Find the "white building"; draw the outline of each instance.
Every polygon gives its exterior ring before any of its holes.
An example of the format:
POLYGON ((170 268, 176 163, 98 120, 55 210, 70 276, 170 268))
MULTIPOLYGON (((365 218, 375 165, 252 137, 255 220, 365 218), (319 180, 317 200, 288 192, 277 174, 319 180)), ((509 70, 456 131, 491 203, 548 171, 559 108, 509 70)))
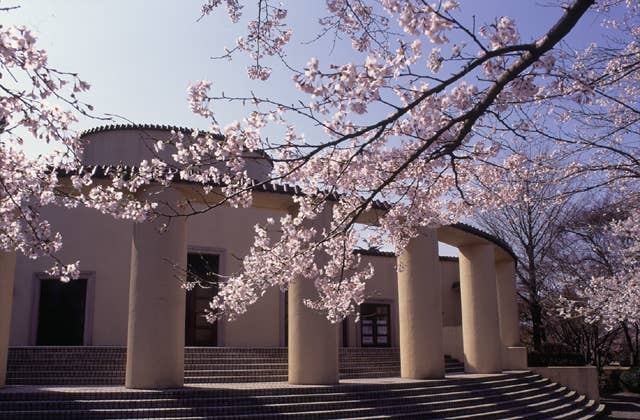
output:
MULTIPOLYGON (((65 345, 84 346, 128 346, 127 386, 147 388, 181 385, 184 345, 243 347, 289 347, 289 381, 295 383, 331 383, 337 381, 337 346, 362 347, 372 346, 401 347, 402 377, 421 378, 444 377, 443 353, 464 360, 467 372, 487 373, 526 366, 526 352, 520 345, 513 256, 508 246, 471 226, 457 225, 430 231, 410 243, 403 256, 405 269, 399 274, 395 255, 361 250, 364 259, 375 266, 375 276, 367 286, 367 299, 361 307, 361 323, 349 320, 338 326, 330 325, 323 317, 303 306, 300 299, 310 293, 308 285, 292 284, 289 300, 280 290, 271 290, 237 321, 207 324, 202 313, 215 289, 198 288, 185 293, 168 260, 190 265, 190 270, 204 274, 209 270, 224 275, 236 272, 253 239, 253 226, 269 217, 277 218, 289 211, 295 190, 271 186, 256 191, 253 208, 239 209, 220 207, 182 222, 172 223, 168 232, 160 236, 149 223, 141 225, 116 220, 87 209, 46 208, 46 218, 65 238, 61 259, 81 260, 82 278, 64 284, 43 274, 49 262, 18 257, 13 271, 11 254, 0 259, 1 293, 14 289, 0 311, 0 383, 4 383, 7 342, 11 346, 65 345), (460 258, 438 257, 438 240, 459 248, 460 258)), ((167 137, 170 127, 125 125, 101 127, 83 134, 88 143, 85 158, 88 165, 131 165, 151 154, 146 146, 152 139, 167 137)), ((269 172, 271 163, 260 154, 250 170, 258 180, 269 172)), ((188 194, 199 186, 180 184, 175 187, 176 194, 188 194)))

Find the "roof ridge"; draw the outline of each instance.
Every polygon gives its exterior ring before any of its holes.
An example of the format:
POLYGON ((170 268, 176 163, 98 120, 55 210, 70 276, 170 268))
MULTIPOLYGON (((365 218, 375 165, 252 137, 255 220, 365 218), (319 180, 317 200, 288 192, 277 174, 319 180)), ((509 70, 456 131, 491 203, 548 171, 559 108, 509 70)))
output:
POLYGON ((489 241, 493 243, 501 248, 510 255, 513 259, 517 261, 517 257, 515 253, 509 244, 504 240, 496 236, 477 227, 467 223, 457 222, 448 226, 473 234, 489 241))
MULTIPOLYGON (((81 137, 102 132, 122 130, 153 130, 176 131, 187 134, 191 134, 196 130, 204 132, 208 131, 189 127, 165 124, 145 123, 121 123, 119 124, 108 124, 95 127, 81 131, 79 136, 81 137)), ((208 132, 218 138, 222 138, 222 134, 218 133, 208 132)))

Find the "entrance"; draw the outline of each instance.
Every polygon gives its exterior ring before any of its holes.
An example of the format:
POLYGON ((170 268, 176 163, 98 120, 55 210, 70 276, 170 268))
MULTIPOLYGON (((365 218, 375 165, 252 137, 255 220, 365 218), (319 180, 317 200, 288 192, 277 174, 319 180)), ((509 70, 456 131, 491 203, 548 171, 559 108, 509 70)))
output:
POLYGON ((209 307, 209 303, 218 291, 218 279, 216 275, 219 271, 219 255, 200 253, 189 253, 187 263, 188 272, 187 277, 188 281, 199 281, 202 286, 195 286, 193 289, 186 292, 185 341, 185 346, 217 346, 217 321, 212 324, 207 322, 204 316, 204 310, 209 307))
POLYGON ((390 305, 386 304, 375 304, 369 303, 367 304, 362 304, 360 308, 361 316, 361 347, 390 347, 390 305))
POLYGON ((87 279, 76 279, 65 283, 53 278, 40 280, 40 292, 39 297, 36 345, 57 345, 80 346, 84 344, 85 315, 87 287, 87 279))

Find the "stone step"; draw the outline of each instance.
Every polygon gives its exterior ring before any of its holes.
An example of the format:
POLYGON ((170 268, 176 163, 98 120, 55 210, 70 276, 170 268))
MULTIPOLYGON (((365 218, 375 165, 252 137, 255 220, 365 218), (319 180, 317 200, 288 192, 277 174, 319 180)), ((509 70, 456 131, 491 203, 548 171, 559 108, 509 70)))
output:
MULTIPOLYGON (((483 378, 476 378, 468 376, 460 376, 437 380, 421 381, 401 383, 394 383, 393 391, 403 391, 409 389, 423 389, 428 387, 432 392, 447 392, 451 389, 478 386, 495 386, 495 384, 512 384, 540 380, 547 380, 534 373, 525 371, 483 378)), ((81 399, 92 393, 111 398, 140 398, 145 397, 156 398, 156 391, 134 390, 126 390, 126 392, 117 389, 111 392, 67 389, 62 393, 46 388, 37 392, 0 392, 0 401, 12 400, 15 395, 19 395, 24 398, 31 396, 45 397, 51 399, 81 399)), ((382 390, 387 391, 389 385, 385 383, 375 384, 367 383, 359 384, 347 383, 333 387, 294 387, 286 390, 292 394, 304 394, 311 390, 315 393, 327 393, 345 390, 352 392, 359 391, 373 392, 382 390)), ((182 398, 196 391, 201 395, 213 396, 228 395, 244 395, 247 391, 243 389, 226 389, 222 388, 202 389, 179 388, 179 389, 164 390, 163 395, 178 398, 182 398)), ((276 395, 280 393, 279 389, 263 388, 259 390, 259 395, 276 395)), ((258 391, 250 390, 256 396, 258 391)))
MULTIPOLYGON (((78 380, 78 384, 107 384, 123 383, 125 374, 124 369, 118 370, 92 371, 59 370, 26 372, 12 371, 7 374, 7 384, 15 384, 73 384, 73 380, 78 380)), ((191 384, 196 378, 243 377, 251 378, 262 377, 272 377, 268 381, 281 380, 274 377, 282 377, 286 379, 288 372, 285 366, 279 369, 263 366, 262 368, 240 369, 185 369, 185 378, 190 378, 191 384)), ((344 379, 352 379, 372 377, 400 377, 400 369, 364 368, 341 369, 340 377, 344 379)), ((463 369, 446 369, 446 373, 461 373, 463 369)))
MULTIPOLYGON (((9 359, 9 363, 18 363, 45 364, 53 362, 62 362, 74 364, 84 364, 88 363, 107 364, 122 363, 126 361, 126 357, 118 358, 110 358, 93 356, 91 357, 74 357, 67 359, 46 358, 44 355, 36 359, 9 359)), ((223 363, 227 363, 236 361, 249 362, 267 361, 276 362, 285 362, 289 359, 286 357, 224 357, 224 358, 213 356, 204 356, 200 357, 185 357, 185 362, 194 363, 202 361, 213 361, 223 363)), ((371 358, 364 357, 360 358, 339 359, 342 364, 361 363, 367 363, 371 364, 384 363, 400 363, 400 358, 371 358)), ((453 359, 448 359, 444 363, 451 364, 462 363, 453 359)))
MULTIPOLYGON (((110 363, 127 361, 125 355, 115 357, 113 356, 101 356, 97 354, 77 355, 64 357, 50 357, 46 354, 41 354, 36 357, 28 358, 9 358, 8 361, 18 363, 22 362, 37 363, 44 363, 53 361, 64 362, 78 362, 89 361, 98 363, 103 362, 110 363)), ((185 356, 185 361, 212 360, 224 361, 245 360, 268 360, 272 361, 287 360, 287 356, 268 356, 246 355, 230 355, 222 357, 218 355, 200 355, 196 356, 190 355, 185 356)), ((400 360, 398 359, 388 358, 390 359, 373 359, 376 360, 400 360)), ((349 359, 352 360, 363 360, 361 359, 349 359)))
MULTIPOLYGON (((541 379, 538 374, 526 372, 512 373, 491 377, 482 377, 478 378, 463 376, 425 382, 421 381, 404 383, 393 383, 393 390, 400 390, 422 388, 428 388, 432 392, 447 392, 455 388, 460 388, 480 386, 494 386, 499 383, 505 385, 541 379)), ((32 396, 40 398, 45 397, 51 399, 82 399, 92 394, 82 391, 73 391, 67 390, 63 393, 45 390, 37 393, 29 393, 25 392, 18 394, 0 392, 0 401, 11 399, 16 395, 26 398, 32 396)), ((196 391, 201 395, 215 396, 224 395, 243 395, 247 391, 215 388, 216 389, 176 389, 163 391, 163 395, 175 398, 183 398, 191 393, 196 391)), ((103 397, 115 398, 144 397, 152 398, 156 397, 156 391, 128 390, 124 392, 119 391, 109 392, 102 392, 96 393, 103 397)), ((364 384, 360 385, 350 384, 342 384, 337 388, 341 390, 358 391, 365 390, 369 392, 379 390, 388 390, 388 384, 364 384)), ((286 390, 292 394, 304 394, 311 390, 315 393, 323 393, 334 392, 336 388, 326 387, 313 387, 295 388, 286 390)), ((259 395, 273 395, 281 392, 276 388, 263 388, 259 390, 259 395)), ((256 389, 251 391, 255 396, 258 392, 256 389)))
MULTIPOLYGON (((477 386, 491 386, 512 384, 542 380, 549 381, 534 373, 526 371, 486 377, 475 377, 463 376, 425 381, 417 381, 394 383, 392 390, 400 392, 409 389, 428 389, 432 392, 448 392, 453 389, 464 389, 477 386)), ((27 388, 25 392, 19 394, 23 399, 34 400, 43 398, 61 400, 81 399, 95 394, 105 398, 127 398, 133 395, 137 398, 157 398, 157 391, 122 389, 116 389, 112 391, 105 391, 100 388, 79 389, 71 388, 61 392, 54 390, 35 390, 31 391, 27 388)), ((347 383, 331 387, 294 387, 286 389, 289 394, 303 394, 307 395, 311 392, 322 395, 334 392, 364 392, 389 391, 389 384, 385 383, 375 384, 366 383, 360 384, 347 383)), ((164 396, 172 398, 184 398, 195 393, 201 396, 215 396, 242 395, 249 391, 222 388, 200 389, 179 388, 162 391, 164 396)), ((281 390, 276 388, 251 389, 251 395, 279 395, 281 390)), ((15 393, 0 391, 0 401, 13 400, 15 393)))
MULTIPOLYGON (((124 383, 126 359, 126 349, 122 347, 36 347, 10 348, 7 376, 7 384, 60 385, 118 385, 124 383)), ((287 380, 287 364, 288 360, 286 348, 234 348, 218 347, 206 348, 186 347, 185 352, 185 383, 210 383, 264 381, 272 382, 287 380)), ((377 349, 341 348, 340 377, 344 379, 396 377, 400 375, 399 350, 392 348, 377 349)), ((445 367, 447 373, 458 373, 463 371, 464 365, 446 356, 445 367)))
POLYGON ((358 394, 343 393, 336 395, 336 398, 315 399, 306 397, 282 395, 278 398, 271 397, 260 399, 212 399, 196 398, 183 400, 159 399, 128 400, 125 404, 112 400, 90 400, 70 402, 60 402, 42 401, 37 404, 32 402, 25 404, 16 403, 1 408, 4 412, 21 410, 38 411, 44 411, 67 410, 71 408, 78 410, 104 411, 112 409, 125 410, 148 409, 182 409, 186 406, 193 409, 199 409, 206 408, 209 415, 222 415, 234 411, 251 411, 257 413, 268 413, 284 409, 288 412, 305 411, 314 408, 341 410, 355 408, 361 405, 365 397, 369 407, 385 407, 390 405, 427 404, 434 408, 441 407, 472 405, 480 401, 487 402, 503 398, 517 397, 522 399, 535 395, 539 398, 560 393, 565 391, 552 389, 542 391, 530 390, 501 393, 495 390, 482 393, 470 394, 463 398, 459 395, 455 396, 439 396, 439 398, 427 394, 415 395, 387 395, 365 396, 358 394))
MULTIPOLYGON (((497 384, 482 389, 459 386, 441 389, 439 393, 436 386, 431 389, 423 387, 381 390, 325 393, 321 394, 315 393, 303 396, 307 402, 341 401, 347 396, 352 399, 373 399, 386 398, 392 396, 409 398, 420 397, 424 399, 439 400, 445 398, 460 398, 466 396, 479 396, 491 392, 501 392, 512 395, 519 392, 535 389, 551 388, 557 386, 542 377, 535 381, 527 382, 519 381, 515 383, 497 384), (425 390, 432 391, 425 395, 425 390)), ((23 409, 28 408, 32 410, 41 409, 61 409, 71 405, 81 408, 106 408, 114 404, 122 408, 131 407, 165 407, 188 404, 192 406, 206 406, 210 405, 221 406, 244 404, 246 400, 233 396, 215 397, 202 392, 182 398, 149 398, 113 399, 107 398, 100 400, 91 399, 74 401, 62 400, 55 401, 47 400, 34 401, 30 400, 16 400, 0 401, 0 411, 23 409)), ((252 397, 251 402, 257 404, 274 404, 283 403, 288 400, 299 401, 301 395, 287 395, 257 395, 252 397)))
MULTIPOLYGON (((50 371, 58 371, 62 372, 69 371, 81 371, 85 372, 100 371, 125 370, 125 363, 120 364, 104 365, 85 364, 69 365, 30 366, 25 365, 21 366, 15 366, 11 368, 10 372, 27 372, 50 371)), ((232 370, 235 369, 244 369, 279 368, 287 369, 287 362, 283 363, 230 363, 226 364, 218 363, 185 364, 185 370, 218 369, 232 370)))
POLYGON ((286 382, 288 379, 287 373, 283 375, 255 376, 218 376, 196 377, 189 377, 185 376, 184 380, 185 384, 203 384, 218 383, 222 384, 227 383, 254 383, 277 382, 286 382))
MULTIPOLYGON (((185 370, 185 376, 190 376, 194 377, 199 376, 268 376, 273 374, 280 375, 287 375, 287 369, 273 369, 269 367, 258 369, 219 369, 197 370, 185 370)), ((11 372, 11 376, 7 375, 7 378, 32 376, 33 377, 42 379, 59 377, 61 375, 68 377, 74 377, 87 378, 99 376, 114 377, 120 377, 124 378, 125 370, 117 371, 100 371, 96 372, 74 371, 57 371, 33 372, 33 375, 28 375, 20 376, 20 373, 11 372)))
MULTIPOLYGON (((30 370, 60 368, 75 369, 108 369, 122 367, 126 366, 126 360, 113 362, 101 361, 100 362, 86 361, 65 362, 59 361, 51 361, 39 363, 23 362, 11 362, 8 366, 9 369, 16 370, 30 370)), ((243 360, 239 359, 224 361, 206 359, 195 361, 185 361, 185 367, 194 368, 199 368, 203 366, 269 366, 288 365, 287 359, 274 361, 266 360, 243 360)), ((363 360, 359 362, 340 363, 340 368, 347 368, 364 366, 369 367, 400 367, 400 361, 375 362, 373 363, 367 360, 363 360)), ((465 366, 461 362, 445 362, 444 367, 456 367, 465 366)))
MULTIPOLYGON (((66 368, 60 367, 51 367, 47 370, 26 368, 12 369, 8 371, 7 377, 46 376, 64 375, 71 376, 86 376, 113 375, 124 374, 125 370, 125 366, 114 366, 109 369, 85 368, 82 369, 70 367, 66 368)), ((264 364, 260 365, 202 365, 197 367, 193 366, 185 366, 185 374, 212 371, 226 371, 230 372, 257 371, 263 372, 268 371, 282 371, 286 372, 288 368, 286 364, 264 364)), ((382 371, 389 372, 400 372, 400 366, 354 366, 352 367, 340 367, 340 373, 355 373, 378 372, 382 371)), ((464 367, 445 367, 445 371, 449 373, 462 372, 464 367)))
MULTIPOLYGON (((511 420, 520 419, 559 419, 578 418, 586 420, 599 417, 602 413, 602 409, 598 410, 593 408, 593 400, 590 405, 586 404, 579 398, 564 404, 552 403, 551 407, 540 406, 540 412, 533 407, 529 408, 512 407, 500 408, 493 410, 489 410, 482 412, 477 412, 470 416, 466 413, 457 413, 454 415, 446 415, 434 416, 434 413, 430 411, 416 411, 405 413, 398 415, 392 415, 384 418, 393 418, 395 419, 408 418, 414 419, 419 418, 431 418, 462 419, 477 418, 511 420), (573 409, 573 415, 567 417, 567 405, 573 409)), ((382 418, 384 417, 369 417, 372 418, 382 418)))
POLYGON ((373 400, 349 399, 349 394, 334 403, 323 401, 316 403, 305 401, 285 403, 240 404, 231 406, 209 405, 190 405, 188 400, 183 401, 183 407, 161 407, 157 408, 145 406, 135 408, 127 407, 94 408, 86 409, 68 406, 64 408, 46 407, 43 411, 34 409, 3 411, 3 418, 9 419, 18 418, 22 419, 41 418, 44 410, 47 418, 84 418, 89 419, 102 418, 107 419, 128 418, 210 418, 214 416, 219 419, 236 418, 374 418, 382 416, 424 418, 460 418, 473 416, 475 418, 508 418, 527 413, 526 418, 553 418, 554 414, 567 414, 567 408, 584 416, 595 412, 584 401, 584 397, 576 397, 575 393, 560 388, 551 392, 541 392, 537 394, 494 394, 483 398, 453 399, 442 401, 423 401, 418 398, 410 399, 393 397, 373 400))
POLYGON ((124 377, 115 377, 111 378, 103 377, 99 379, 93 378, 67 378, 63 377, 53 378, 16 377, 12 378, 7 378, 7 385, 50 385, 73 386, 105 385, 124 385, 124 377))
MULTIPOLYGON (((26 356, 43 353, 64 355, 73 354, 99 353, 100 354, 126 354, 126 348, 123 346, 105 347, 97 346, 38 346, 18 347, 12 346, 10 349, 10 355, 17 356, 26 356)), ((185 354, 266 354, 287 355, 287 347, 272 347, 266 348, 244 347, 185 347, 185 354)), ((395 348, 360 348, 351 347, 347 348, 340 348, 339 352, 341 356, 358 355, 390 355, 399 356, 400 352, 395 348)), ((444 357, 450 357, 448 354, 444 357)))

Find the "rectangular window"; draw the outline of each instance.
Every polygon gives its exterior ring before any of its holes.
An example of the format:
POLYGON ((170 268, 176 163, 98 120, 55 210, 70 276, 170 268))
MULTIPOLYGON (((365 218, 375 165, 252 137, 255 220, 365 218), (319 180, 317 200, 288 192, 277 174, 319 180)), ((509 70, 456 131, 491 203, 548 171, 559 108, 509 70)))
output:
POLYGON ((390 305, 386 304, 381 304, 367 303, 361 305, 360 309, 361 323, 361 345, 364 347, 390 347, 390 305))

